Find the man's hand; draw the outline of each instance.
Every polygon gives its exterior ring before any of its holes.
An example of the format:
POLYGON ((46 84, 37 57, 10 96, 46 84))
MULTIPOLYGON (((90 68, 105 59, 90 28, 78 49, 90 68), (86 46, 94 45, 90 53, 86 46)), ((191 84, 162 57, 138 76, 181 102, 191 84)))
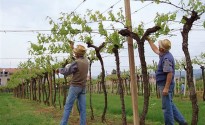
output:
POLYGON ((166 96, 167 94, 168 96, 168 91, 170 90, 165 87, 163 90, 162 95, 166 96))
POLYGON ((144 40, 150 41, 152 39, 148 36, 144 38, 146 39, 144 40))
POLYGON ((73 41, 69 41, 69 42, 71 49, 74 49, 74 42, 73 41))

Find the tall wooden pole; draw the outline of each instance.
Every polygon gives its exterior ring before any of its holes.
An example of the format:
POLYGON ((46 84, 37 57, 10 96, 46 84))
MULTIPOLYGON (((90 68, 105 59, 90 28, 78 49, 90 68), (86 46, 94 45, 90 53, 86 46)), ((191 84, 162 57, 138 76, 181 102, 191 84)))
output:
MULTIPOLYGON (((131 88, 132 103, 133 113, 133 119, 134 125, 139 125, 138 107, 138 100, 137 91, 138 91, 137 89, 135 75, 135 67, 134 56, 133 43, 133 39, 130 37, 127 38, 128 43, 128 47, 129 63, 130 72, 131 88)), ((132 31, 131 15, 130 10, 130 0, 124 0, 125 6, 125 12, 127 24, 128 29, 131 31, 132 31)))

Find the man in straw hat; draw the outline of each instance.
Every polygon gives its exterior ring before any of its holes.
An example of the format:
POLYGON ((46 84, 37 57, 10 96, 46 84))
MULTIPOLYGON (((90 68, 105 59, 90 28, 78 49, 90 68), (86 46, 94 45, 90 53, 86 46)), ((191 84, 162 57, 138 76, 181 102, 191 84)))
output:
POLYGON ((174 125, 174 120, 175 120, 181 125, 187 125, 187 123, 184 118, 180 112, 174 104, 172 100, 172 96, 175 84, 174 80, 175 70, 175 63, 174 59, 172 55, 169 51, 171 48, 171 42, 167 39, 161 40, 158 42, 159 46, 159 48, 157 48, 157 47, 149 37, 146 38, 146 39, 149 43, 150 46, 155 53, 159 55, 160 60, 159 61, 157 70, 156 75, 156 82, 160 91, 162 99, 162 108, 164 115, 164 117, 165 125, 174 125))
POLYGON ((88 68, 89 64, 87 59, 84 56, 86 52, 86 51, 85 47, 81 45, 77 45, 77 46, 73 51, 75 55, 76 59, 76 60, 69 65, 64 68, 61 68, 57 69, 57 73, 60 73, 66 76, 73 74, 72 79, 70 84, 69 91, 64 108, 64 113, 61 121, 61 125, 67 125, 69 116, 73 106, 74 102, 77 98, 78 102, 78 104, 80 115, 80 125, 86 125, 86 94, 85 96, 86 88, 85 89, 87 77, 88 72, 88 68))

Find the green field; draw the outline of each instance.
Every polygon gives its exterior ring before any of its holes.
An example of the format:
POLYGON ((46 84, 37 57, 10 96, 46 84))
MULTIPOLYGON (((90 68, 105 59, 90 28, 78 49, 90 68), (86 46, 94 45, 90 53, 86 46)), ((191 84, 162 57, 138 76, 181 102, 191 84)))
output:
MULTIPOLYGON (((26 99, 22 99, 14 98, 12 94, 4 93, 0 93, 0 125, 58 125, 62 116, 63 109, 59 109, 59 105, 55 108, 46 106, 44 104, 32 101, 26 99)), ((108 95, 108 107, 106 115, 106 123, 101 123, 101 115, 103 111, 104 105, 104 100, 103 102, 104 96, 101 94, 92 94, 92 104, 93 104, 95 120, 91 121, 90 118, 90 111, 88 102, 89 98, 87 98, 87 125, 121 125, 121 108, 120 99, 118 95, 108 95)), ((146 120, 146 125, 163 125, 163 118, 161 108, 161 104, 160 100, 155 97, 150 97, 150 104, 149 109, 146 120)), ((191 103, 187 97, 182 100, 178 97, 177 99, 175 96, 174 101, 178 107, 187 120, 190 125, 192 112, 191 103)), ((125 96, 126 112, 128 125, 132 125, 132 113, 131 96, 125 96)), ((205 103, 200 100, 198 104, 199 104, 199 120, 198 125, 204 125, 205 107, 205 103)), ((70 119, 70 125, 78 125, 79 117, 77 111, 74 111, 70 119)), ((139 113, 142 109, 143 97, 139 96, 138 100, 139 102, 139 113)))
POLYGON ((1 97, 0 104, 0 125, 57 125, 59 121, 55 121, 57 120, 52 116, 51 107, 44 106, 43 104, 39 104, 39 103, 28 100, 15 98, 10 94, 5 94, 0 93, 0 99, 1 97), (48 111, 50 112, 46 112, 46 110, 48 111))

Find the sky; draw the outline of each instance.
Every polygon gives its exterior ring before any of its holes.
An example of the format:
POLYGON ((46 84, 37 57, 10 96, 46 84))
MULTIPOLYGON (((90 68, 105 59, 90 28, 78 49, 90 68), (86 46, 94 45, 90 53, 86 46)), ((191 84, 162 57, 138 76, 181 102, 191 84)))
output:
MULTIPOLYGON (((55 20, 59 18, 61 12, 67 13, 71 13, 73 11, 80 14, 84 14, 86 9, 98 10, 101 12, 107 12, 112 9, 112 10, 117 11, 120 7, 124 8, 124 0, 85 0, 85 3, 81 0, 23 0, 19 1, 15 0, 0 0, 0 68, 16 68, 20 62, 27 61, 32 56, 28 54, 28 51, 30 44, 28 41, 37 42, 37 31, 42 30, 49 30, 52 28, 49 24, 48 16, 55 20)), ((138 25, 142 22, 146 23, 145 28, 149 28, 154 26, 153 20, 156 15, 156 12, 163 13, 172 12, 177 9, 171 6, 151 4, 151 2, 146 2, 142 3, 138 1, 131 0, 131 5, 132 21, 133 27, 138 25)), ((201 52, 205 52, 204 50, 205 46, 205 31, 202 26, 200 27, 205 19, 205 13, 193 28, 189 35, 189 50, 191 58, 198 56, 201 52)), ((185 56, 182 50, 182 39, 181 35, 180 30, 175 31, 177 32, 173 32, 174 37, 169 38, 172 43, 172 48, 170 51, 176 59, 181 59, 185 56)), ((128 54, 128 50, 125 44, 125 49, 120 51, 120 57, 121 70, 129 70, 128 54)), ((158 61, 158 56, 152 51, 147 42, 145 44, 145 55, 147 64, 152 64, 152 60, 158 61)), ((115 64, 113 55, 104 55, 104 63, 106 72, 109 73, 115 68, 115 64)), ((100 70, 100 63, 96 61, 93 65, 94 69, 91 71, 95 74, 99 74, 100 70)), ((139 58, 137 50, 134 50, 135 58, 135 65, 139 67, 140 63, 139 58)), ((169 24, 174 29, 178 29, 182 28, 182 25, 175 25, 169 24)), ((161 36, 159 39, 167 38, 167 36, 161 36)), ((39 32, 42 33, 50 33, 48 32, 39 32)), ((177 19, 180 20, 181 16, 177 19)))

